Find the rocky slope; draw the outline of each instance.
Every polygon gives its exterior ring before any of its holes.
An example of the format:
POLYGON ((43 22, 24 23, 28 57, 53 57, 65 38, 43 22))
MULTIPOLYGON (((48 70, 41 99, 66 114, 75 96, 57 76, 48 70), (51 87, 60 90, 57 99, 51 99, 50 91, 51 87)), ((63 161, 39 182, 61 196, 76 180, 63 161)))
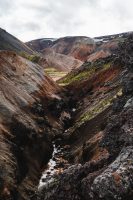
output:
POLYGON ((0 50, 9 50, 17 52, 24 52, 28 54, 34 54, 34 51, 31 49, 25 44, 10 34, 4 30, 0 28, 0 50))
POLYGON ((133 47, 133 36, 131 33, 120 45, 118 49, 115 51, 115 55, 110 56, 110 57, 98 60, 92 63, 86 63, 80 68, 69 74, 59 82, 67 85, 69 95, 76 94, 71 98, 75 98, 75 107, 72 124, 67 129, 63 135, 63 139, 69 146, 69 152, 67 156, 73 165, 59 175, 55 175, 51 183, 43 188, 40 199, 51 200, 61 200, 65 199, 72 200, 97 200, 101 199, 106 200, 118 199, 127 200, 132 199, 133 192, 132 187, 133 178, 132 175, 133 164, 132 160, 133 144, 132 136, 133 124, 132 118, 133 110, 132 97, 133 99, 133 71, 132 67, 133 57, 132 51, 133 47))
POLYGON ((50 67, 57 69, 59 71, 64 71, 69 72, 73 69, 80 67, 83 63, 83 62, 70 56, 62 55, 64 54, 55 53, 53 50, 49 49, 48 51, 47 49, 46 53, 44 49, 43 53, 43 57, 46 61, 47 63, 47 67, 51 68, 50 67))
POLYGON ((0 54, 0 184, 0 199, 32 199, 32 194, 34 197, 35 191, 35 187, 38 183, 39 176, 41 172, 41 168, 47 163, 52 154, 52 146, 51 140, 56 134, 60 134, 62 129, 61 121, 58 116, 60 113, 56 108, 61 100, 61 98, 58 94, 60 89, 44 72, 43 68, 17 55, 16 53, 7 51, 1 51, 0 54), (56 103, 55 109, 51 111, 51 107, 55 101, 56 103))

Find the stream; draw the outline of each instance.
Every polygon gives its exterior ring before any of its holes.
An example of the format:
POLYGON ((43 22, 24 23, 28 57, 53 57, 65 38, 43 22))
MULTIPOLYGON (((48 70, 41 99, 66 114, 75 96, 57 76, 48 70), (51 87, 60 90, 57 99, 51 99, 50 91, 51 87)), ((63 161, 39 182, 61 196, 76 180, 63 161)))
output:
POLYGON ((42 176, 41 176, 38 188, 38 190, 40 190, 44 187, 51 183, 53 181, 54 175, 60 174, 61 173, 70 166, 70 165, 66 159, 64 159, 64 155, 68 149, 69 147, 70 146, 66 146, 56 145, 55 141, 54 143, 53 141, 53 152, 52 157, 49 161, 46 168, 42 174, 42 176))

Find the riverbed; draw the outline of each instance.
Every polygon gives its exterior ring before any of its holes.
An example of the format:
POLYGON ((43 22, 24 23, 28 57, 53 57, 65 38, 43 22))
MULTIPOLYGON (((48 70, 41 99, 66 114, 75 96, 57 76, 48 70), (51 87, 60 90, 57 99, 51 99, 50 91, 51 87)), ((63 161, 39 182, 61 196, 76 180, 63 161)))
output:
POLYGON ((38 188, 38 190, 40 190, 44 187, 49 184, 53 181, 54 175, 60 174, 61 173, 70 166, 69 161, 64 158, 64 154, 66 153, 68 147, 66 145, 65 147, 61 145, 56 145, 54 141, 53 143, 53 152, 52 157, 49 161, 46 168, 43 172, 41 177, 40 180, 38 188))

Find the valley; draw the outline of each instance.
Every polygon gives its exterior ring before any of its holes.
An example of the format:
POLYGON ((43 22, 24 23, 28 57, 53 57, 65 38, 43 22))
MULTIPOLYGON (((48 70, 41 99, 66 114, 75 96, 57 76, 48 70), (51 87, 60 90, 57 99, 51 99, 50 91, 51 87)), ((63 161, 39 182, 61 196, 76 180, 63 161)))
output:
POLYGON ((127 200, 132 199, 133 192, 132 187, 133 178, 132 174, 133 170, 133 138, 132 136, 133 124, 133 36, 132 32, 118 34, 93 38, 82 36, 78 36, 59 38, 44 38, 30 41, 25 44, 1 29, 0 34, 0 39, 2 38, 0 45, 0 134, 0 200, 99 200, 127 200))

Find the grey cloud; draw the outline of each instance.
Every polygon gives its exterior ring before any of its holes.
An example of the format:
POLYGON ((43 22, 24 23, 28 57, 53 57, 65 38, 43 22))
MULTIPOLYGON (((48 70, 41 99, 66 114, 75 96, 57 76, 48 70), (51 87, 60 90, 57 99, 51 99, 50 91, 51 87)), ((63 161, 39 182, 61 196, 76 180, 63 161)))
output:
POLYGON ((15 30, 16 28, 19 32, 22 31, 20 32, 33 31, 39 31, 41 29, 41 25, 37 22, 24 22, 16 21, 15 23, 15 21, 10 24, 11 27, 15 27, 15 30))
POLYGON ((133 17, 133 13, 131 9, 133 6, 133 0, 71 0, 33 0, 0 0, 1 7, 0 8, 0 16, 3 15, 0 19, 0 23, 6 28, 10 27, 11 33, 15 34, 21 37, 21 39, 28 40, 40 37, 48 37, 50 36, 55 37, 67 35, 93 35, 113 33, 120 31, 121 32, 126 30, 128 31, 127 27, 132 29, 133 23, 131 20, 133 17), (11 13, 11 18, 7 17, 7 13, 11 13))
POLYGON ((42 27, 37 23, 39 22, 34 23, 36 22, 26 22, 28 23, 23 24, 23 26, 25 30, 33 31, 37 31, 42 27))

